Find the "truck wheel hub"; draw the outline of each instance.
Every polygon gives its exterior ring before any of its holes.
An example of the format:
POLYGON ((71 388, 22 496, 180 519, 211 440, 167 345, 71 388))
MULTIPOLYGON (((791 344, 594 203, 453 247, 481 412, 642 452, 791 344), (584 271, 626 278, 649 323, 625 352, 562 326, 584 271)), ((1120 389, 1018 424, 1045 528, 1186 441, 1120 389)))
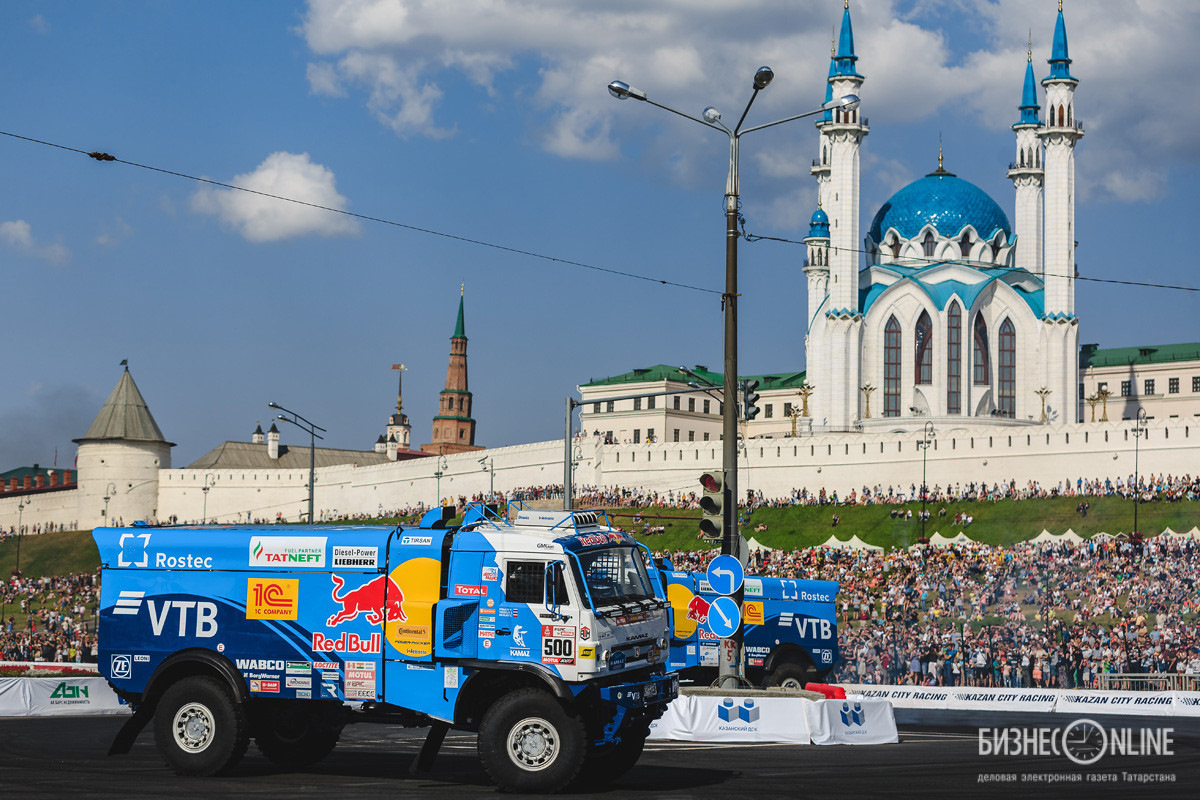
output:
POLYGON ((509 753, 512 760, 524 769, 533 770, 543 769, 553 762, 558 752, 557 732, 545 720, 537 718, 523 719, 513 727, 509 742, 509 753))
POLYGON ((175 738, 178 745, 184 750, 191 753, 203 752, 211 743, 214 726, 212 713, 207 707, 199 703, 190 703, 180 708, 175 716, 174 723, 175 738))

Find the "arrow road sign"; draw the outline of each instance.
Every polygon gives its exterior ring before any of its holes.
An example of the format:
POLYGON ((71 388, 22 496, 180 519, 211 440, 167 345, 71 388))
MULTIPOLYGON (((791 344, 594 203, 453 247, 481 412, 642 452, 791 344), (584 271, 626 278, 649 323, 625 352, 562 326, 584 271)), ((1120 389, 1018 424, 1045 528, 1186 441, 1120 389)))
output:
POLYGON ((735 601, 728 597, 719 597, 714 600, 709 608, 707 625, 712 634, 722 639, 730 638, 737 630, 741 621, 739 610, 735 601))
POLYGON ((707 581, 714 592, 721 595, 732 595, 743 585, 744 571, 739 559, 731 555, 718 555, 710 564, 707 571, 707 581))

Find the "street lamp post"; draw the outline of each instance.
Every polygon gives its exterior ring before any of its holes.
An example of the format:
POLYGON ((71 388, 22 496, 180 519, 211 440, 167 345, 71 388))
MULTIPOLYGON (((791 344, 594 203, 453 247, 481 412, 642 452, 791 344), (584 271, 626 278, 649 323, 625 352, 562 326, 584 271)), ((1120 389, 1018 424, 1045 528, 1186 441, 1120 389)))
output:
POLYGON ((105 495, 103 498, 105 505, 104 513, 105 523, 111 526, 111 520, 109 519, 108 512, 109 501, 115 496, 116 488, 114 483, 109 483, 105 491, 105 495))
POLYGON ((927 454, 935 435, 933 421, 926 421, 924 428, 923 439, 917 442, 917 446, 922 449, 923 461, 921 496, 922 507, 921 514, 921 537, 922 541, 926 540, 926 526, 927 514, 926 510, 927 494, 927 454))
POLYGON ((16 555, 15 574, 18 578, 21 576, 20 567, 20 553, 21 543, 23 536, 23 510, 26 506, 25 499, 23 498, 19 501, 18 508, 19 513, 17 531, 17 544, 16 555))
POLYGON ((1139 531, 1138 520, 1138 512, 1140 501, 1139 448, 1141 436, 1148 436, 1147 417, 1145 408, 1141 408, 1138 413, 1136 426, 1131 431, 1135 437, 1135 457, 1134 494, 1135 503, 1134 510, 1134 536, 1138 535, 1139 531))
POLYGON ((434 473, 437 483, 437 505, 440 507, 442 503, 442 498, 440 492, 440 481, 448 466, 448 463, 444 456, 438 456, 439 460, 438 464, 438 468, 434 473))
POLYGON ((315 464, 315 440, 324 438, 316 433, 317 431, 328 432, 323 428, 316 425, 295 412, 289 410, 274 402, 270 402, 267 406, 285 413, 276 415, 277 419, 295 425, 310 434, 310 464, 308 488, 308 509, 309 525, 315 524, 314 511, 315 464))
POLYGON ((212 473, 205 474, 204 483, 202 487, 203 499, 202 524, 207 524, 207 514, 206 510, 207 506, 207 495, 209 491, 215 484, 215 477, 212 473))
POLYGON ((489 457, 485 457, 478 460, 481 465, 483 470, 489 473, 489 491, 488 500, 491 501, 494 496, 494 463, 493 459, 489 457))
MULTIPOLYGON (((739 148, 741 135, 821 113, 834 108, 849 110, 859 106, 859 97, 848 95, 829 102, 816 109, 768 123, 742 129, 742 125, 758 93, 770 84, 774 76, 773 70, 765 65, 756 71, 753 82, 753 92, 737 124, 732 130, 722 123, 720 112, 712 107, 705 108, 702 119, 649 99, 645 92, 619 80, 612 81, 607 87, 611 95, 620 100, 631 98, 644 102, 726 134, 729 142, 729 165, 725 196, 726 285, 722 300, 724 311, 724 403, 722 409, 722 465, 726 495, 722 544, 722 554, 738 555, 737 532, 737 391, 737 256, 739 189, 739 148)), ((742 644, 742 628, 740 623, 734 636, 722 643, 719 686, 730 689, 738 684, 742 644)), ((733 596, 740 608, 743 594, 740 590, 733 596)))

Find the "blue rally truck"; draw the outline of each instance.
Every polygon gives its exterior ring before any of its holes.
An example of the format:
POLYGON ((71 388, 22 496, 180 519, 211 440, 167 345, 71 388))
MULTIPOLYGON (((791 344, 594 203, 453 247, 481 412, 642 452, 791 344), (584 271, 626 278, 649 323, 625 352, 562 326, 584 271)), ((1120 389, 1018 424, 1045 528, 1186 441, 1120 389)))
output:
MULTIPOLYGON (((748 577, 744 581, 743 619, 745 678, 753 684, 768 687, 803 688, 807 682, 822 682, 839 660, 835 600, 839 585, 836 581, 748 577)), ((719 665, 719 639, 708 630, 707 617, 710 605, 719 596, 709 584, 705 574, 675 570, 664 558, 651 573, 657 592, 668 599, 672 608, 671 644, 669 666, 687 680, 709 683, 717 676, 719 665)))
POLYGON ((152 720, 157 746, 170 768, 183 775, 210 775, 228 770, 241 758, 253 737, 264 756, 293 768, 313 763, 333 750, 344 725, 354 720, 432 725, 415 768, 428 769, 448 728, 478 732, 478 756, 492 781, 509 791, 549 791, 601 783, 625 773, 639 759, 650 724, 678 694, 678 675, 667 672, 670 608, 656 593, 641 551, 630 535, 614 530, 597 512, 521 510, 512 523, 481 506, 470 506, 459 526, 446 526, 450 510, 434 509, 414 528, 383 526, 270 526, 96 528, 94 535, 102 561, 99 667, 110 684, 136 710, 109 752, 127 752, 138 731, 152 720))

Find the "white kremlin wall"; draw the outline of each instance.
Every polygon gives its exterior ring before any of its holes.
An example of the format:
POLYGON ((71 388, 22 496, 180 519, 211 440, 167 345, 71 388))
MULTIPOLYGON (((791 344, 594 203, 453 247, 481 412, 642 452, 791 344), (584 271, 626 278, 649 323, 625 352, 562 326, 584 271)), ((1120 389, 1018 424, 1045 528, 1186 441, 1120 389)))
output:
MULTIPOLYGON (((927 481, 929 486, 1016 480, 1019 487, 1034 479, 1048 489, 1077 478, 1126 479, 1134 473, 1135 443, 1131 422, 1087 423, 1063 426, 996 426, 969 430, 933 419, 937 434, 928 452, 927 481)), ((344 465, 316 470, 317 514, 370 515, 437 501, 439 494, 445 498, 487 493, 490 477, 479 459, 489 459, 495 466, 495 489, 505 492, 524 487, 561 485, 563 442, 553 441, 369 466, 344 465), (443 465, 441 481, 433 474, 443 465)), ((793 488, 835 491, 843 498, 866 485, 896 486, 897 492, 921 483, 922 451, 916 446, 920 433, 864 432, 750 440, 739 458, 739 487, 762 492, 767 498, 788 496, 793 488)), ((227 524, 250 519, 274 520, 277 513, 294 523, 306 509, 308 470, 217 470, 163 469, 158 472, 157 498, 147 496, 148 483, 131 474, 110 502, 109 518, 126 522, 149 517, 156 503, 159 520, 199 521, 206 506, 202 488, 208 476, 207 519, 227 524)), ((720 467, 721 442, 603 445, 590 436, 575 441, 575 485, 640 487, 661 493, 698 491, 699 473, 720 467)), ((1194 474, 1200 471, 1200 426, 1189 420, 1154 420, 1138 445, 1138 470, 1142 474, 1194 474)), ((71 490, 24 496, 23 522, 27 529, 36 524, 98 524, 103 501, 92 493, 71 490)), ((0 498, 0 527, 14 529, 18 519, 17 497, 0 498)), ((81 462, 80 486, 89 485, 81 462)))

